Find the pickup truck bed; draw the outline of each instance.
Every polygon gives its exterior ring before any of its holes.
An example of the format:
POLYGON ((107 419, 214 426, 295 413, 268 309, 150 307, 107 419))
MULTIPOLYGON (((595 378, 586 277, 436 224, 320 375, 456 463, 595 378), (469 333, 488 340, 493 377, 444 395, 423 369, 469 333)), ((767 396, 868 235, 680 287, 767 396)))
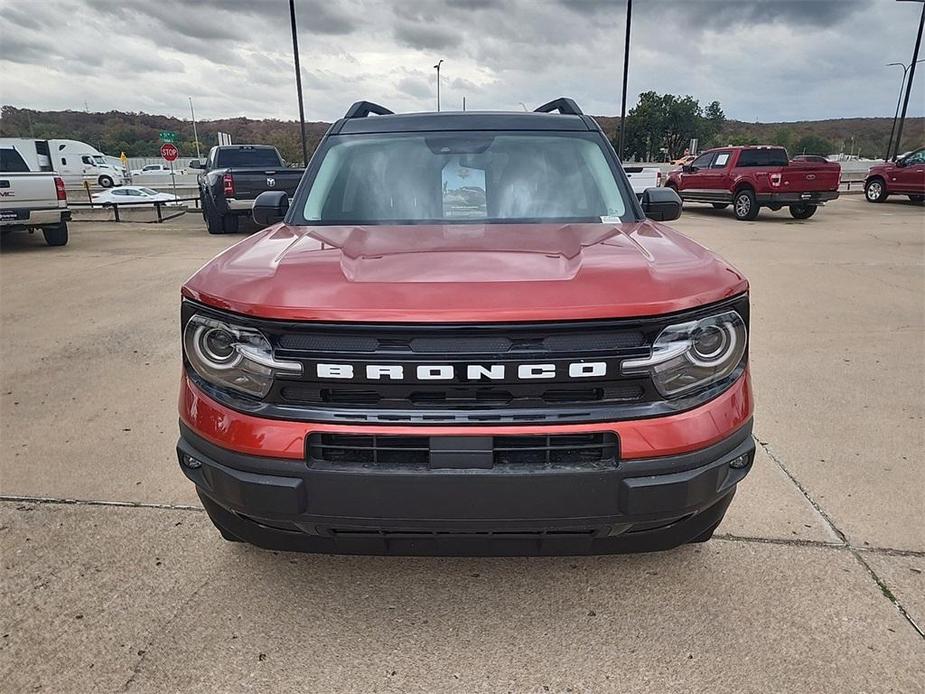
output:
POLYGON ((270 190, 286 192, 291 198, 301 180, 304 169, 287 167, 275 147, 257 145, 213 146, 205 163, 195 161, 190 164, 191 168, 204 169, 198 179, 203 216, 210 234, 232 233, 238 230, 239 217, 250 216, 254 200, 260 193, 270 190))
POLYGON ((624 166, 624 171, 629 179, 635 194, 640 200, 646 188, 657 187, 660 185, 662 177, 661 169, 654 167, 624 166))
POLYGON ((47 244, 55 247, 66 245, 68 240, 68 222, 70 217, 63 180, 53 172, 31 172, 24 160, 13 147, 0 148, 0 233, 5 234, 12 232, 41 228, 47 244))

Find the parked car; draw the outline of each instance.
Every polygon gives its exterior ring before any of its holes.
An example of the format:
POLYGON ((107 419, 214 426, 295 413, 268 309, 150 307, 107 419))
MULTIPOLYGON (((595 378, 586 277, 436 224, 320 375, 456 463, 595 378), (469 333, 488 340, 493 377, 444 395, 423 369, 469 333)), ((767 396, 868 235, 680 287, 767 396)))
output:
POLYGON ((68 242, 68 222, 70 218, 64 180, 53 172, 33 171, 15 146, 0 143, 0 231, 3 235, 16 231, 30 231, 40 228, 48 246, 65 246, 68 242))
POLYGON ((160 192, 151 188, 139 186, 121 186, 91 195, 94 204, 100 204, 104 206, 117 205, 121 206, 140 205, 151 205, 156 202, 165 203, 169 205, 179 205, 177 196, 173 194, 160 192))
POLYGON ((130 174, 134 177, 136 176, 159 175, 177 175, 186 174, 186 169, 175 167, 172 171, 169 165, 161 164, 148 164, 139 169, 132 170, 130 174))
POLYGON ((753 462, 752 395, 748 371, 749 286, 742 274, 708 250, 662 223, 678 218, 682 204, 674 190, 652 187, 638 201, 605 134, 571 99, 557 99, 531 113, 424 113, 397 115, 379 105, 359 101, 328 130, 296 195, 270 190, 259 195, 252 210, 257 223, 272 225, 230 247, 200 269, 182 288, 181 325, 183 351, 178 458, 182 471, 195 484, 207 512, 225 538, 277 549, 353 553, 550 554, 655 550, 709 539, 753 462))
POLYGON ((883 202, 890 195, 900 194, 907 195, 910 200, 916 202, 925 201, 925 146, 905 154, 894 161, 876 165, 869 169, 865 182, 865 196, 868 202, 883 202))
POLYGON ((262 192, 268 190, 280 190, 292 195, 301 180, 304 168, 288 168, 275 147, 262 145, 230 145, 213 147, 205 161, 193 160, 188 167, 202 170, 198 177, 198 183, 202 212, 209 234, 233 233, 237 231, 240 217, 250 217, 254 199, 262 192))
POLYGON ((662 177, 662 173, 660 169, 656 167, 646 167, 624 166, 624 170, 631 183, 633 190, 640 199, 645 190, 652 187, 657 187, 661 185, 662 177))
POLYGON ((712 149, 701 154, 690 164, 669 173, 665 185, 677 191, 684 201, 711 203, 715 209, 722 209, 732 204, 736 218, 740 220, 754 220, 758 215, 760 206, 776 211, 787 205, 792 216, 797 219, 808 219, 824 202, 837 199, 842 167, 837 162, 790 161, 785 148, 769 146, 738 146, 712 149))

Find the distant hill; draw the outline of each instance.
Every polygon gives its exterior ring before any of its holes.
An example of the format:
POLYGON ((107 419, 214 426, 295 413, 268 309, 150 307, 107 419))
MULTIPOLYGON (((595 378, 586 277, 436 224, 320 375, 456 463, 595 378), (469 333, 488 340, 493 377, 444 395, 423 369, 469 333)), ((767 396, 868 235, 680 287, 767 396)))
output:
MULTIPOLYGON (((122 152, 131 157, 157 156, 160 143, 157 135, 163 130, 173 130, 179 134, 178 146, 182 156, 195 156, 192 122, 162 115, 122 112, 90 113, 79 111, 41 111, 4 106, 0 115, 0 136, 73 139, 89 143, 105 153, 118 156, 122 152)), ((883 156, 892 126, 892 118, 853 118, 775 123, 751 123, 729 120, 716 140, 720 144, 792 144, 807 136, 822 138, 838 150, 875 158, 883 156)), ((301 152, 298 122, 272 119, 257 120, 242 118, 197 121, 198 137, 204 152, 217 141, 217 132, 230 133, 233 142, 274 144, 288 161, 301 161, 301 152)), ((925 144, 925 118, 909 118, 906 123, 903 140, 906 150, 925 144)), ((311 122, 306 124, 309 143, 309 153, 313 151, 330 123, 311 122)), ((595 116, 610 140, 615 140, 619 125, 619 117, 595 116)))

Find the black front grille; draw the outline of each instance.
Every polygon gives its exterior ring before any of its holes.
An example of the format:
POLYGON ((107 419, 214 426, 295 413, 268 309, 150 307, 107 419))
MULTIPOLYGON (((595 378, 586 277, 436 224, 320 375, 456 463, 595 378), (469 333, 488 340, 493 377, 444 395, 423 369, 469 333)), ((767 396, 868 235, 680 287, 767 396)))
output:
POLYGON ((619 407, 634 403, 644 404, 658 397, 648 377, 622 375, 619 365, 622 359, 645 356, 662 325, 645 319, 638 321, 595 321, 549 324, 412 325, 290 324, 264 326, 279 358, 302 362, 303 376, 279 378, 266 400, 276 405, 319 413, 321 421, 449 423, 552 421, 588 421, 590 407, 619 407), (554 365, 556 376, 549 378, 521 378, 518 369, 525 365, 554 365), (606 362, 606 374, 574 378, 568 370, 577 364, 606 362), (401 368, 401 377, 372 378, 366 370, 371 366, 401 368), (503 368, 503 377, 469 377, 468 367, 503 368), (452 367, 452 378, 420 378, 420 369, 452 367), (333 364, 350 370, 350 377, 338 378, 322 375, 321 368, 333 364))
POLYGON ((345 386, 329 388, 285 383, 278 389, 279 401, 295 405, 349 405, 399 409, 411 406, 419 409, 453 407, 542 407, 547 405, 577 403, 611 403, 640 401, 646 392, 641 379, 634 382, 628 379, 626 384, 613 384, 606 387, 567 387, 566 383, 555 387, 544 388, 535 386, 518 388, 484 387, 403 386, 387 384, 378 388, 345 386))
POLYGON ((396 435, 365 435, 314 433, 309 435, 307 450, 309 463, 324 463, 338 465, 358 465, 384 467, 454 467, 458 468, 473 467, 509 467, 513 468, 584 465, 615 464, 618 457, 618 438, 613 432, 542 435, 507 435, 480 437, 463 437, 396 435), (452 458, 452 451, 459 451, 458 461, 452 458))

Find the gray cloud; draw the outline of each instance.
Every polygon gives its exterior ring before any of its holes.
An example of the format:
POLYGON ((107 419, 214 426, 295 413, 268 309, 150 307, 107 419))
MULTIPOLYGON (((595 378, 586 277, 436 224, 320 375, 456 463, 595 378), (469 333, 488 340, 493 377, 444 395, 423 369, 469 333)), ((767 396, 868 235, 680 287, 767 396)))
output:
POLYGON ((429 23, 410 21, 400 21, 394 32, 395 37, 400 43, 413 48, 441 50, 458 46, 462 40, 460 34, 449 28, 429 23))
MULTIPOLYGON (((306 99, 311 119, 336 119, 355 99, 374 99, 398 111, 430 109, 434 103, 434 62, 444 57, 442 95, 445 104, 459 105, 464 95, 470 108, 520 108, 519 101, 534 106, 562 94, 574 97, 588 113, 618 113, 625 5, 615 0, 296 0, 306 99)), ((37 108, 82 108, 85 99, 96 109, 147 110, 182 116, 190 94, 203 118, 229 116, 292 118, 296 115, 288 15, 286 0, 0 0, 0 67, 4 101, 37 108)), ((900 77, 881 65, 910 58, 919 5, 882 0, 751 0, 651 0, 634 4, 629 98, 647 90, 692 95, 704 103, 718 98, 731 118, 772 120, 892 114, 900 77)), ((911 104, 917 116, 923 112, 919 78, 911 104)))

